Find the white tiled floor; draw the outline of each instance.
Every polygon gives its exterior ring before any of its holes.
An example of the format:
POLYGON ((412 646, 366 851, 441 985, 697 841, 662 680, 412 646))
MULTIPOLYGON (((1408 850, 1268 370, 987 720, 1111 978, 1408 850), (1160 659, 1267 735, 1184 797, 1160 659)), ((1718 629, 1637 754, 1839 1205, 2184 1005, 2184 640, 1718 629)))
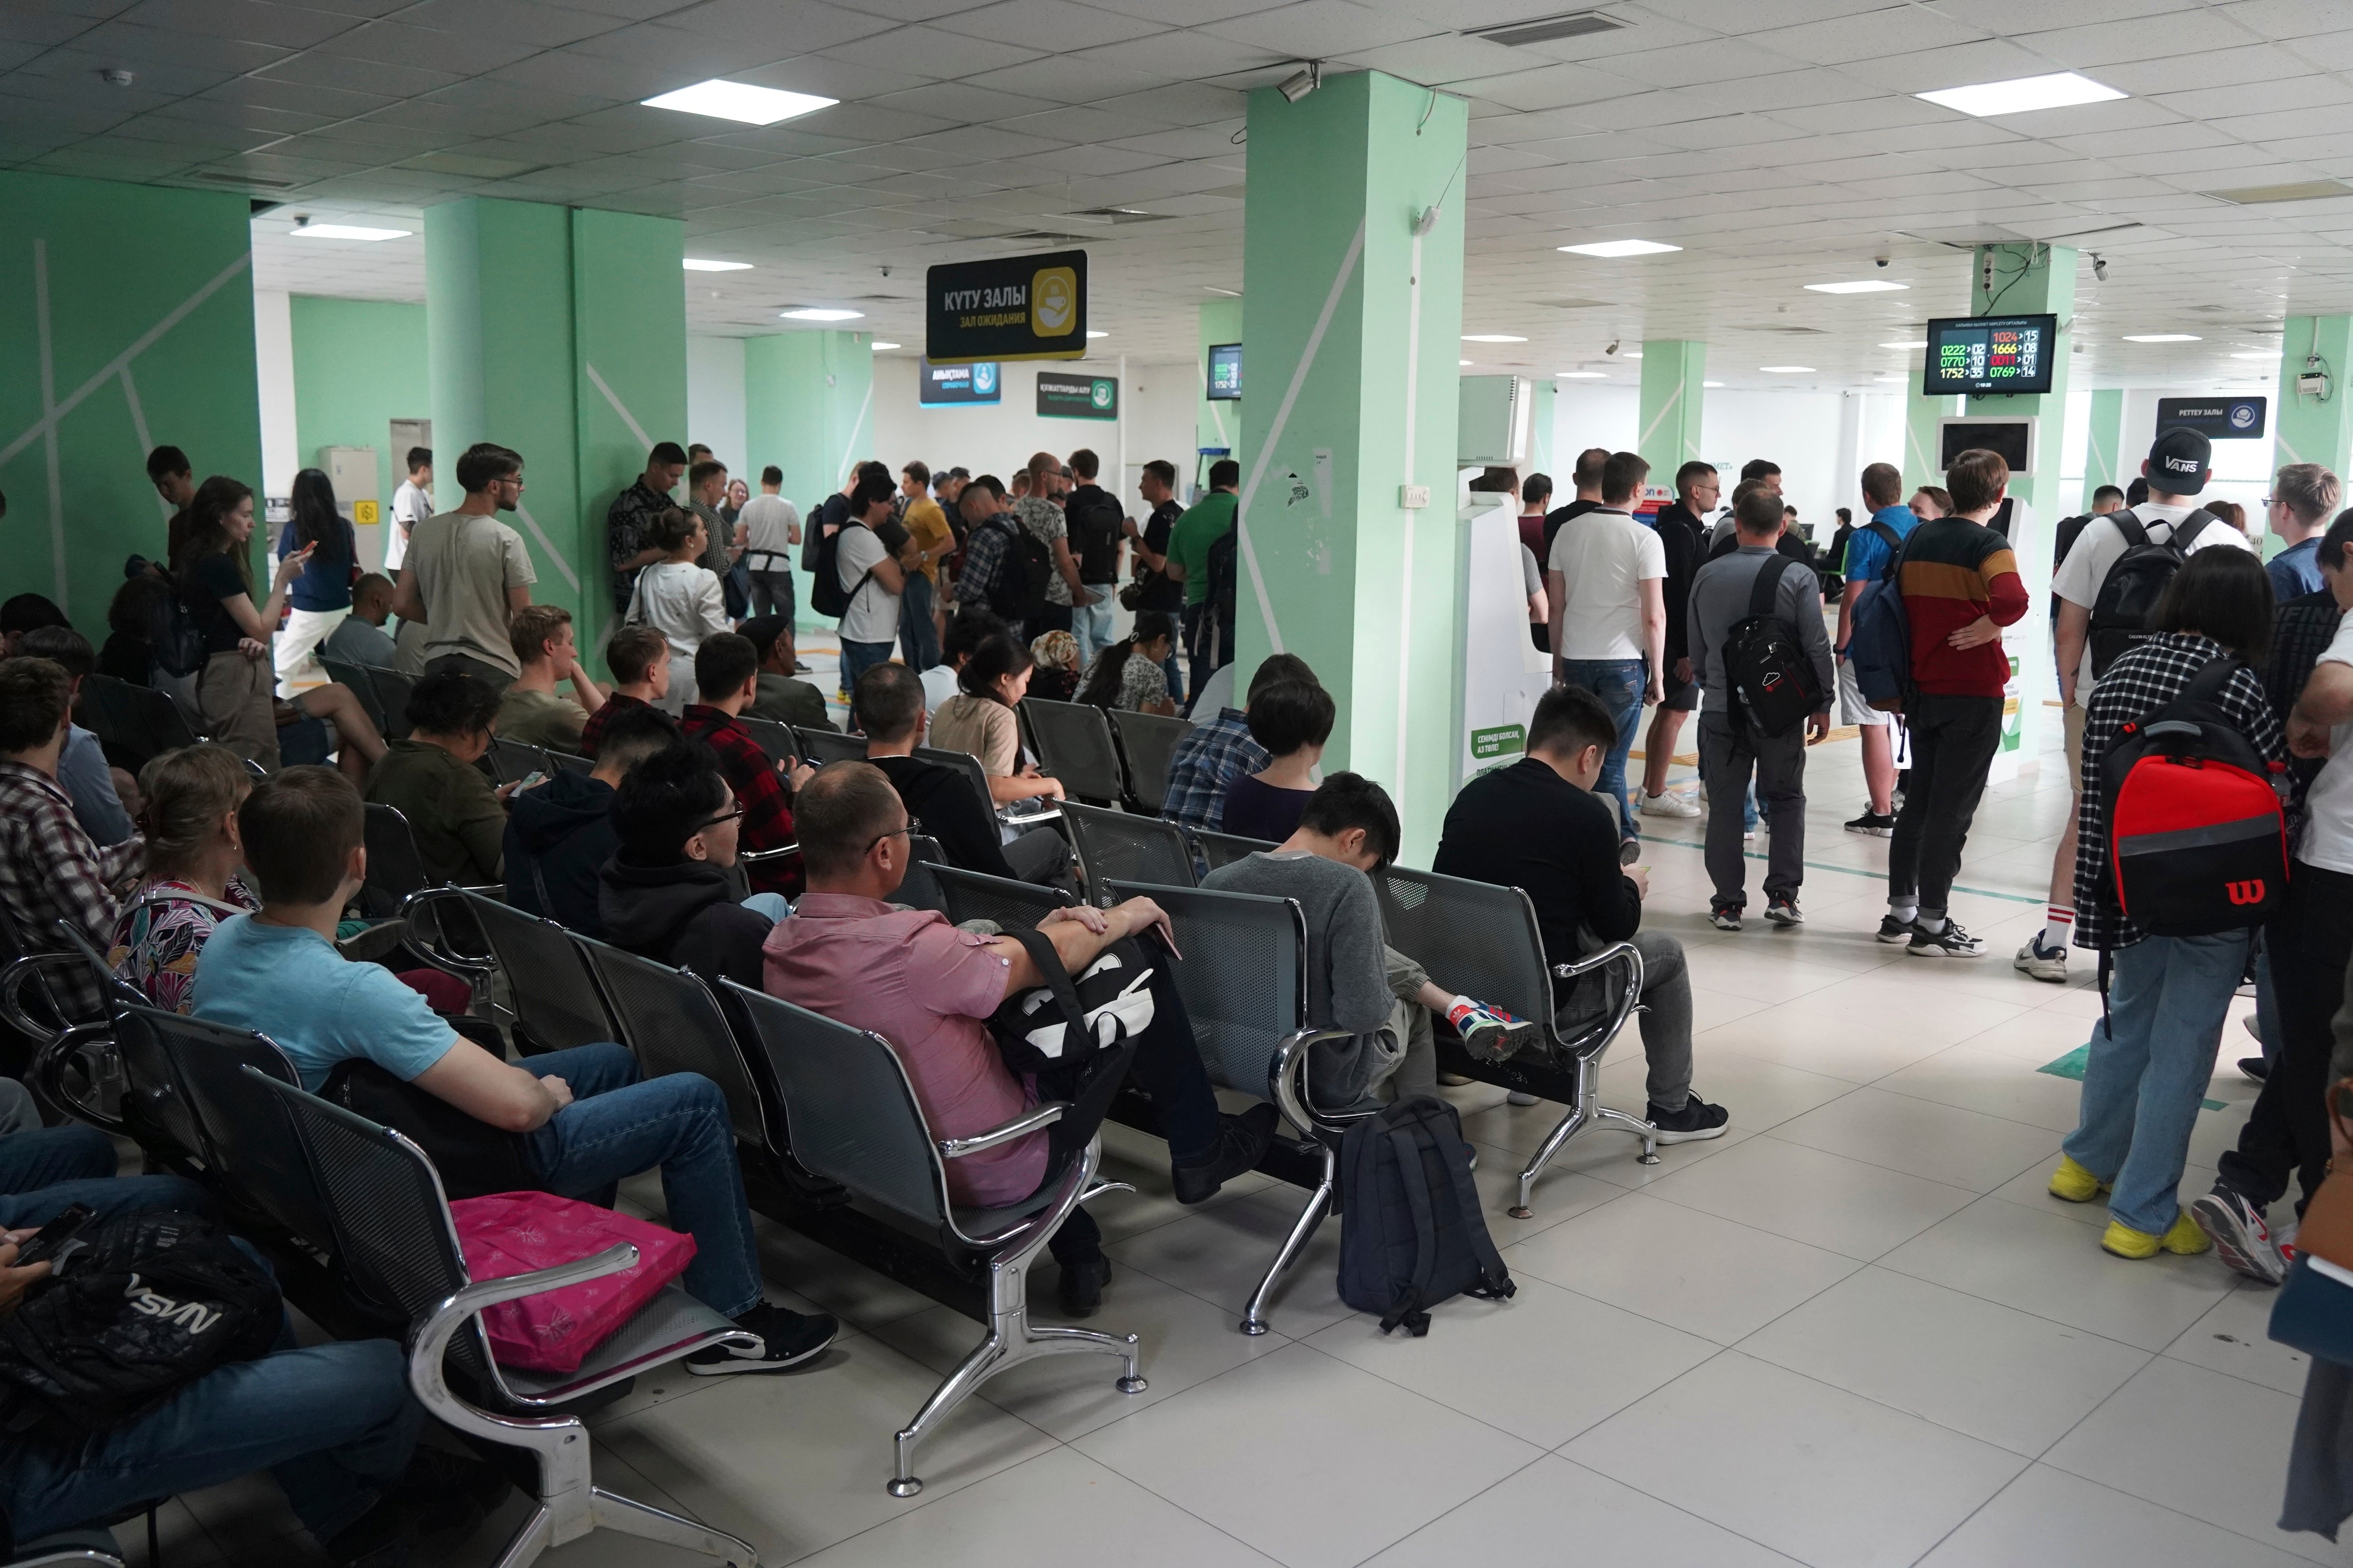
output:
MULTIPOLYGON (((1509 1304, 1447 1304, 1426 1340, 1386 1339, 1334 1296, 1337 1226, 1327 1226, 1273 1306, 1274 1333, 1251 1341, 1234 1331, 1238 1307, 1298 1203, 1292 1189, 1251 1180, 1200 1211, 1175 1206, 1149 1142, 1114 1131, 1107 1168, 1144 1191, 1101 1205, 1118 1272, 1097 1326, 1142 1333, 1149 1394, 1117 1395, 1109 1363, 1048 1362, 990 1386, 929 1446, 919 1500, 889 1500, 890 1437, 977 1328, 817 1246, 771 1231, 773 1281, 844 1315, 849 1331, 824 1363, 788 1377, 705 1384, 665 1374, 596 1425, 604 1483, 747 1534, 767 1564, 1146 1565, 1440 1568, 1468 1563, 1820 1568, 2214 1568, 2353 1561, 2353 1550, 2274 1529, 2304 1361, 2263 1337, 2269 1298, 2204 1257, 2127 1264, 2096 1250, 2099 1214, 2044 1196, 2046 1168, 2074 1118, 2075 1085, 2034 1069, 2084 1042, 2097 995, 2027 981, 2008 958, 2040 918, 2048 854, 2066 801, 2063 774, 1989 790, 1955 906, 1991 951, 1976 963, 1918 962, 1873 942, 1886 846, 1838 830, 1860 802, 1858 748, 1850 740, 1813 752, 1807 928, 1724 935, 1705 928, 1696 822, 1653 823, 1651 925, 1684 938, 1699 997, 1698 1088, 1731 1108, 1733 1135, 1637 1165, 1630 1141, 1605 1133, 1574 1141, 1538 1188, 1535 1219, 1506 1217, 1510 1176, 1559 1112, 1504 1106, 1493 1089, 1459 1089, 1493 1232, 1522 1289, 1509 1304)), ((206 1493, 165 1517, 174 1564, 303 1560, 267 1483, 206 1493)), ((2253 1097, 2229 1062, 2251 1047, 2233 1018, 2185 1184, 2199 1191, 2253 1097)), ((697 1560, 602 1534, 549 1555, 556 1568, 680 1568, 697 1560)), ((1606 1099, 1639 1110, 1642 1068, 1630 1040, 1603 1072, 1606 1099)), ((490 1561, 496 1526, 445 1558, 466 1568, 490 1561)))

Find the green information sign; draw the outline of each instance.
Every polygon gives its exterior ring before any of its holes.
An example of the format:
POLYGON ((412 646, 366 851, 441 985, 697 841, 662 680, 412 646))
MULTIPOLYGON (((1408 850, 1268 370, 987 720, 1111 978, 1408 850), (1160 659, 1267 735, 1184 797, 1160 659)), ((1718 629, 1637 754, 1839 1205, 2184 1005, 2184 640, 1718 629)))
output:
POLYGON ((1523 725, 1511 724, 1472 731, 1470 737, 1472 757, 1481 760, 1497 758, 1523 752, 1525 746, 1525 734, 1523 725))
POLYGON ((1036 377, 1037 413, 1040 416, 1111 420, 1118 417, 1118 381, 1116 377, 1094 377, 1041 371, 1036 377))

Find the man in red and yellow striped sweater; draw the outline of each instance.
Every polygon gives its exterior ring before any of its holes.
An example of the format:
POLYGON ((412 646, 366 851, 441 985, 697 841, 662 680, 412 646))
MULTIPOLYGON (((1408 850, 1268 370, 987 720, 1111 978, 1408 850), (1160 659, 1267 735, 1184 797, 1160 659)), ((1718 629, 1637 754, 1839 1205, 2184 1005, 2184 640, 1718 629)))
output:
POLYGON ((1961 453, 1946 475, 1955 514, 1922 523, 1905 542, 1899 584, 1911 629, 1914 696, 1905 707, 1913 758, 1912 781, 1890 845, 1889 911, 1878 934, 1882 942, 1905 942, 1913 957, 1981 956, 1984 944, 1947 918, 1947 898, 2003 727, 2009 662, 2001 646, 2001 629, 2025 616, 2029 599, 2007 540, 1985 525, 2004 499, 2010 471, 2000 455, 1981 449, 1961 453))

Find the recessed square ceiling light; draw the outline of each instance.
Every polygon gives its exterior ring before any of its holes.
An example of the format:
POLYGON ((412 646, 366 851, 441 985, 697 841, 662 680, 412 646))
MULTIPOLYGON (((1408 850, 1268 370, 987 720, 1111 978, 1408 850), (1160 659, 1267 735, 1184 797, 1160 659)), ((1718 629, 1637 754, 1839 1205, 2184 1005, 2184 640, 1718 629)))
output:
POLYGON ((682 263, 684 270, 712 273, 751 269, 753 264, 711 259, 686 258, 682 263))
POLYGON ((1880 343, 1878 346, 1883 349, 1904 351, 1922 351, 1926 347, 1925 341, 1915 342, 1891 341, 1880 343))
POLYGON ((1606 373, 1588 371, 1566 371, 1556 373, 1556 379, 1606 379, 1606 373))
POLYGON ((1458 362, 1459 366, 1465 367, 1471 366, 1473 363, 1471 359, 1460 359, 1458 362))
POLYGON ((1618 357, 1628 360, 1639 362, 1643 359, 1643 353, 1637 351, 1628 351, 1620 353, 1618 357))
POLYGON ((1805 285, 1807 290, 1841 295, 1906 290, 1909 286, 1899 282, 1871 279, 1805 285))
POLYGON ((1703 387, 1709 389, 1722 389, 1725 384, 1716 381, 1703 381, 1703 387))
POLYGON ((1977 117, 1988 117, 2125 99, 2127 94, 2071 71, 1917 93, 1915 97, 1977 117))
POLYGON ((2353 195, 2353 186, 2336 180, 2324 179, 2298 183, 2211 191, 2202 193, 2216 199, 2240 205, 2257 205, 2324 199, 2353 195))
POLYGON ((1767 374, 1816 374, 1815 367, 1797 365, 1760 366, 1760 371, 1767 374))
POLYGON ((1639 239, 1620 239, 1556 247, 1562 252, 1607 258, 1615 258, 1680 251, 1683 247, 1669 244, 1639 239))
POLYGON ((782 319, 824 322, 840 321, 863 318, 863 312, 852 310, 827 308, 802 308, 779 312, 782 319))
POLYGON ((371 242, 379 242, 410 236, 413 231, 397 229, 328 223, 312 223, 299 226, 291 231, 291 237, 371 242))
POLYGON ((901 343, 887 342, 876 341, 870 344, 871 351, 878 352, 896 350, 902 347, 901 343))
POLYGON ((1489 333, 1485 334, 1462 334, 1462 342, 1483 343, 1516 343, 1528 342, 1526 337, 1508 334, 1489 333))
POLYGON ((640 101, 646 106, 703 115, 762 126, 772 124, 836 104, 838 100, 712 79, 640 101))
POLYGON ((2199 335, 2181 333, 2154 333, 2150 334, 2124 334, 2124 341, 2143 343, 2159 343, 2191 342, 2202 341, 2199 335))

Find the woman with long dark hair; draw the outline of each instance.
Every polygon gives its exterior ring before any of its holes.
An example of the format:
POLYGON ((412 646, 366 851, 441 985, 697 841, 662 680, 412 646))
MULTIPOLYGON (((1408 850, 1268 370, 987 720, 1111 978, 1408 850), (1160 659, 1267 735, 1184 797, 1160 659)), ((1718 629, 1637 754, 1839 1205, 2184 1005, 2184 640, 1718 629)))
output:
POLYGON ((312 467, 298 472, 291 488, 291 514, 274 552, 281 559, 299 549, 310 551, 308 564, 290 587, 287 621, 272 640, 280 694, 291 697, 298 677, 323 678, 312 658, 313 650, 350 612, 357 565, 353 527, 340 515, 331 482, 324 471, 312 467))
POLYGON ((930 744, 939 749, 965 752, 978 759, 987 775, 992 805, 1003 805, 1044 795, 1063 798, 1062 785, 1022 756, 1016 707, 1028 693, 1037 665, 1031 651, 1011 637, 999 632, 982 642, 958 673, 959 693, 938 705, 929 727, 930 744))
POLYGON ((1097 656, 1076 700, 1102 708, 1174 715, 1176 706, 1169 695, 1163 663, 1173 648, 1176 631, 1174 619, 1164 611, 1138 611, 1131 636, 1106 647, 1097 656))

